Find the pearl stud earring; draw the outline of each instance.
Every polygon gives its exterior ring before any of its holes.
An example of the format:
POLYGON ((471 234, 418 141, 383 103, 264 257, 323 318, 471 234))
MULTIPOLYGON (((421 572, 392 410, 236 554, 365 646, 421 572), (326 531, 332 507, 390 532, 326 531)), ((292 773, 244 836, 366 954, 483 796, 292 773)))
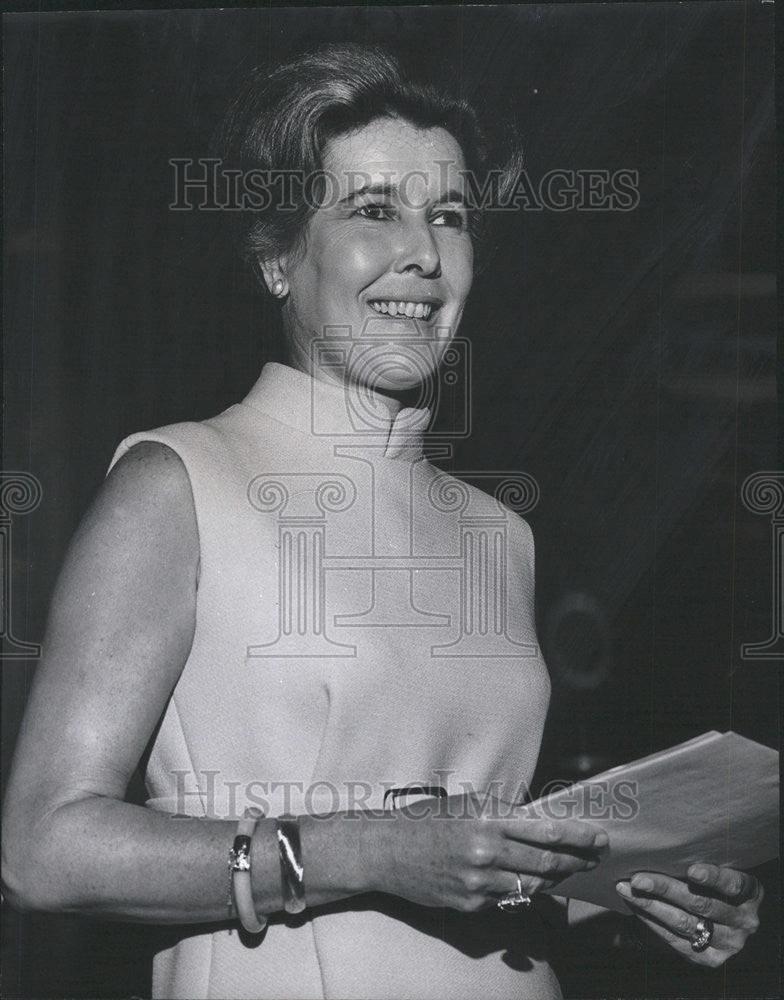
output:
POLYGON ((286 287, 286 282, 281 278, 277 278, 273 283, 272 288, 272 292, 276 297, 280 297, 284 294, 286 287))

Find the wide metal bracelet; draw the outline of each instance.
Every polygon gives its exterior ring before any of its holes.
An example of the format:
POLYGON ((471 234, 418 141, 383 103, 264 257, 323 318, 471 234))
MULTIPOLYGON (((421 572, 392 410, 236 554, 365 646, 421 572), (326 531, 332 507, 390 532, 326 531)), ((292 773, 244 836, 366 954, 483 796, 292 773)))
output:
POLYGON ((277 833, 278 847, 281 869, 282 898, 285 912, 292 914, 301 913, 306 907, 304 879, 304 867, 302 861, 299 826, 296 817, 282 816, 277 821, 277 833))

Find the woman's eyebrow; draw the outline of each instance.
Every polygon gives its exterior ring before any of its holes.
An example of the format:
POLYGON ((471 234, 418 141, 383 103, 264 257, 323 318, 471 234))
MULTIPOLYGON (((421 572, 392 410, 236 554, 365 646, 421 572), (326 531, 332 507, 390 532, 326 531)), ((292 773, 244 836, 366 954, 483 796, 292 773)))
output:
POLYGON ((366 184, 350 193, 339 201, 338 204, 343 204, 351 201, 356 198, 366 195, 373 195, 396 196, 398 193, 398 185, 391 183, 377 183, 373 184, 366 184))
POLYGON ((441 193, 436 200, 437 203, 457 203, 466 207, 468 207, 468 202, 464 193, 456 189, 450 189, 445 192, 441 193))
MULTIPOLYGON (((394 197, 398 195, 399 191, 398 185, 393 183, 376 183, 364 185, 338 201, 338 204, 344 204, 365 195, 372 195, 394 197)), ((467 206, 467 200, 464 193, 455 189, 449 189, 438 196, 435 202, 439 204, 444 203, 456 203, 467 206)))

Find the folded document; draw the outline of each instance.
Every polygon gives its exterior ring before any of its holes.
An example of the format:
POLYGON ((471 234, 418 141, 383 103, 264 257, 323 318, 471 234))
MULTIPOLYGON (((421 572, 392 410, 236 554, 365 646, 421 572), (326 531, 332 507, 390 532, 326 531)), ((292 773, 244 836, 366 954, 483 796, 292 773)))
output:
POLYGON ((689 866, 699 861, 746 870, 779 856, 779 753, 730 731, 723 734, 711 732, 656 754, 613 769, 539 799, 526 807, 535 815, 558 819, 577 818, 597 823, 607 831, 610 840, 597 869, 572 875, 555 885, 551 893, 625 912, 629 912, 614 888, 619 880, 627 880, 637 871, 656 871, 684 879, 689 866))

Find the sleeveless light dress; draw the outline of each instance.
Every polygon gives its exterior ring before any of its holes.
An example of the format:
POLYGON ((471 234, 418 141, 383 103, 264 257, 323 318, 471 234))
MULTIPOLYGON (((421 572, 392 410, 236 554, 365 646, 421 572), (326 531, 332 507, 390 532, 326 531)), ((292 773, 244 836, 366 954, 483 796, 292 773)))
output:
MULTIPOLYGON (((437 784, 449 794, 489 789, 502 798, 518 800, 535 766, 551 688, 536 642, 533 613, 534 569, 532 538, 527 523, 492 497, 437 470, 421 453, 427 410, 405 409, 393 416, 378 398, 351 398, 337 385, 322 383, 284 365, 268 364, 246 399, 213 419, 134 434, 120 444, 113 461, 141 440, 163 442, 180 456, 190 479, 198 527, 201 560, 193 647, 157 730, 145 774, 151 808, 194 816, 236 818, 247 805, 263 806, 266 816, 358 808, 381 809, 390 788, 437 784)), ((296 998, 527 998, 545 1000, 562 995, 546 958, 545 931, 534 909, 518 915, 494 909, 475 914, 421 907, 385 894, 368 894, 310 910, 294 921, 274 914, 264 936, 255 940, 227 924, 179 928, 154 960, 154 997, 296 998)))

